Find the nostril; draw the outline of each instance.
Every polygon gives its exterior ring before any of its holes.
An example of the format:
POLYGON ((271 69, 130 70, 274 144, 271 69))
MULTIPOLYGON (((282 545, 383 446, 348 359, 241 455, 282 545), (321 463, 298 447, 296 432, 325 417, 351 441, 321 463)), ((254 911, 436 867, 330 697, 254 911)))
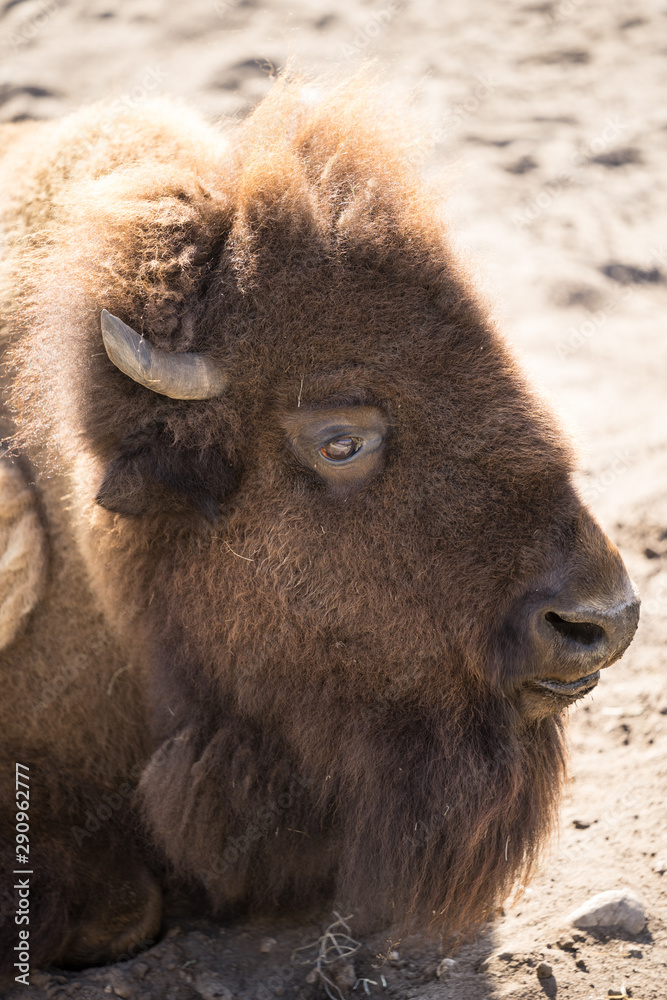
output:
POLYGON ((597 624, 585 622, 568 621, 554 612, 550 611, 545 614, 545 619, 558 634, 569 640, 585 646, 593 645, 601 641, 605 636, 605 630, 597 624))

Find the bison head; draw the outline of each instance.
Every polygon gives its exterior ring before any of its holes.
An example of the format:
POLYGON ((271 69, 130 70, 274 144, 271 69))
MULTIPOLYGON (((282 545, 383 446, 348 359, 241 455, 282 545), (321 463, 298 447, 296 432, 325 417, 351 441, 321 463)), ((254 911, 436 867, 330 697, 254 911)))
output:
POLYGON ((590 690, 631 641, 638 619, 638 598, 618 554, 576 494, 570 448, 547 406, 534 394, 476 294, 439 221, 438 206, 413 174, 393 125, 350 87, 315 106, 301 103, 296 86, 284 82, 223 145, 217 132, 168 106, 153 107, 150 145, 145 121, 129 126, 132 144, 65 203, 53 228, 59 259, 45 253, 32 321, 40 330, 23 350, 23 367, 52 399, 48 437, 73 480, 75 532, 107 616, 136 650, 137 668, 145 671, 155 752, 140 786, 147 824, 178 872, 204 881, 218 910, 246 903, 293 906, 333 895, 373 917, 411 915, 451 933, 484 920, 533 857, 552 819, 563 768, 562 711, 590 690), (135 162, 142 143, 148 163, 135 162))

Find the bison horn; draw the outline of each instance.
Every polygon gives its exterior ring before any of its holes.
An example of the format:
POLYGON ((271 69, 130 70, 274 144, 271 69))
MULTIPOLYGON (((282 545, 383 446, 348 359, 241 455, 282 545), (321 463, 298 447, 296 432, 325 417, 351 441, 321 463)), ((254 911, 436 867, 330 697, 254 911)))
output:
POLYGON ((227 379, 212 359, 194 352, 174 353, 157 348, 119 319, 104 309, 101 314, 101 326, 104 345, 109 358, 118 369, 138 383, 155 392, 177 399, 207 399, 221 395, 227 384, 227 379))

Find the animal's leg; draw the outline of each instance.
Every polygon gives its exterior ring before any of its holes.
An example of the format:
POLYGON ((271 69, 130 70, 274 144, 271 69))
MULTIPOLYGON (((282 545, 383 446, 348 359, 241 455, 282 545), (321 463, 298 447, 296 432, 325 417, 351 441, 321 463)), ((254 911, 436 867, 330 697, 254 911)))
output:
POLYGON ((6 753, 0 755, 2 778, 0 793, 0 977, 17 974, 13 966, 20 928, 29 930, 30 962, 37 967, 49 964, 78 967, 131 957, 158 935, 161 917, 161 892, 157 881, 136 848, 130 802, 116 791, 82 783, 74 774, 34 753, 30 759, 27 783, 29 794, 29 843, 18 848, 15 827, 17 806, 14 785, 14 764, 6 753), (24 908, 17 888, 23 884, 29 922, 16 923, 24 908))
POLYGON ((80 967, 128 959, 134 956, 156 938, 160 927, 162 906, 162 894, 156 879, 140 861, 132 860, 122 868, 103 880, 98 879, 97 887, 59 957, 59 963, 68 967, 80 967))

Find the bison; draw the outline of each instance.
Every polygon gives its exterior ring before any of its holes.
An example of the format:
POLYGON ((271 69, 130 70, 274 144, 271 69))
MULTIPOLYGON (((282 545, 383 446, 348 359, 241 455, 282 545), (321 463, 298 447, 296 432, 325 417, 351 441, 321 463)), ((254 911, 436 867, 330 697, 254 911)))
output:
POLYGON ((131 110, 90 107, 60 121, 1 126, 5 396, 0 575, 2 658, 2 969, 14 976, 17 940, 32 962, 75 967, 125 956, 158 934, 164 886, 194 886, 211 914, 304 912, 339 902, 367 929, 397 921, 453 939, 489 920, 518 879, 527 877, 554 819, 564 772, 563 716, 629 645, 638 622, 639 600, 619 555, 577 495, 571 447, 547 406, 528 384, 450 243, 435 194, 418 178, 415 140, 371 87, 356 80, 319 93, 286 75, 244 123, 214 126, 174 101, 156 100, 131 110))

